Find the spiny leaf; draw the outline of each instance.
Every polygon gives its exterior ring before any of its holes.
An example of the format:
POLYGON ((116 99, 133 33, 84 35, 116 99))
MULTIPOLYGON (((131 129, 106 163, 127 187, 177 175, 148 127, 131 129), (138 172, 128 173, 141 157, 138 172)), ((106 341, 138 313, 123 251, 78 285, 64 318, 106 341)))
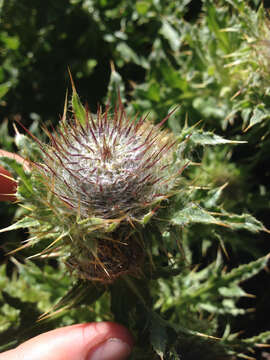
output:
POLYGON ((113 62, 111 62, 111 73, 110 80, 108 86, 108 91, 106 99, 107 102, 109 102, 112 108, 117 104, 118 98, 118 94, 120 94, 121 100, 124 104, 125 100, 125 86, 122 78, 120 74, 116 71, 115 66, 113 62))
POLYGON ((254 233, 261 231, 268 231, 261 222, 249 214, 241 214, 243 215, 232 214, 226 213, 225 217, 221 217, 223 222, 233 229, 236 230, 244 229, 254 233))
POLYGON ((247 141, 239 141, 229 140, 222 137, 211 132, 205 132, 196 130, 194 131, 193 131, 190 137, 190 141, 197 145, 210 145, 229 144, 233 144, 244 143, 247 141))
POLYGON ((167 334, 166 326, 161 322, 159 317, 154 313, 151 313, 150 326, 150 340, 153 347, 155 351, 160 357, 162 359, 164 358, 164 354, 166 349, 168 335, 167 334))
POLYGON ((270 115, 266 110, 263 104, 258 104, 253 111, 251 118, 250 118, 248 126, 245 129, 245 131, 249 130, 250 128, 266 119, 267 117, 268 119, 270 115))
MULTIPOLYGON (((71 73, 69 69, 68 69, 72 86, 73 93, 72 94, 72 101, 71 99, 72 104, 72 108, 74 112, 76 119, 83 125, 85 125, 86 119, 86 112, 84 107, 81 102, 76 90, 76 89, 71 73)), ((65 113, 65 108, 64 111, 65 113)))
POLYGON ((105 286, 94 284, 96 283, 88 282, 78 281, 61 299, 57 304, 53 306, 53 308, 46 313, 41 316, 41 319, 46 319, 44 318, 52 317, 60 312, 76 307, 83 304, 87 304, 88 307, 99 298, 101 297, 105 290, 105 286))
POLYGON ((265 344, 269 342, 270 340, 270 331, 265 331, 256 336, 246 339, 243 340, 244 343, 251 345, 256 345, 265 344))
POLYGON ((183 226, 188 225, 194 223, 199 223, 212 224, 223 225, 223 223, 222 222, 218 220, 208 212, 199 206, 195 204, 190 204, 190 205, 182 210, 175 213, 171 219, 172 224, 177 225, 183 226))
POLYGON ((27 217, 25 217, 13 224, 7 227, 0 230, 0 233, 14 230, 22 228, 35 227, 39 225, 39 221, 36 220, 26 216, 27 217))
POLYGON ((234 282, 234 283, 238 283, 248 279, 249 278, 255 275, 265 267, 268 261, 269 257, 269 255, 260 258, 247 264, 241 265, 239 267, 235 268, 228 273, 222 276, 222 279, 226 281, 228 284, 234 282))
POLYGON ((208 191, 208 195, 205 201, 204 202, 204 206, 209 209, 213 208, 213 207, 217 206, 218 203, 223 193, 224 188, 225 189, 228 184, 229 183, 225 183, 225 184, 217 188, 211 189, 212 190, 208 191))
POLYGON ((74 113, 76 117, 82 125, 84 125, 86 120, 86 114, 83 106, 81 102, 77 93, 73 93, 72 96, 72 106, 74 113))

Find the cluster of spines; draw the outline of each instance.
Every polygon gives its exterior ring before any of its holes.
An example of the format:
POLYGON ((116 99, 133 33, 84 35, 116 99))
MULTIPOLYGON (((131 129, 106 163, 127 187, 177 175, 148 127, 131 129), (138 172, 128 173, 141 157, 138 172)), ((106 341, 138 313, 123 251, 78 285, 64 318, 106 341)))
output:
MULTIPOLYGON (((98 170, 96 165, 90 172, 88 167, 72 169, 72 166, 77 164, 78 158, 91 161, 96 155, 97 165, 100 158, 104 163, 113 157, 116 144, 122 139, 127 150, 138 154, 136 159, 139 164, 135 169, 125 170, 130 172, 126 179, 126 189, 129 185, 128 178, 136 177, 137 181, 134 191, 134 199, 140 199, 139 191, 145 186, 154 188, 149 190, 150 196, 141 203, 140 208, 148 207, 157 197, 168 196, 161 191, 156 191, 159 185, 161 190, 165 184, 172 182, 171 176, 164 179, 165 171, 170 165, 171 158, 168 158, 168 163, 164 163, 164 158, 176 144, 176 140, 171 137, 164 131, 159 130, 171 113, 158 124, 154 125, 145 120, 147 116, 138 119, 134 117, 132 121, 127 117, 123 106, 119 101, 110 120, 110 108, 108 104, 103 114, 100 107, 95 120, 86 106, 85 111, 85 116, 83 125, 74 112, 74 120, 67 121, 65 111, 58 130, 51 133, 47 128, 43 128, 50 140, 50 146, 38 142, 43 152, 44 165, 37 165, 48 178, 54 177, 56 181, 51 181, 51 191, 72 208, 77 209, 86 201, 80 198, 75 204, 74 197, 69 196, 69 192, 73 193, 74 189, 58 171, 60 167, 79 183, 83 180, 96 187, 96 191, 102 193, 104 187, 98 176, 95 177, 96 184, 90 176, 82 179, 81 171, 88 171, 88 175, 94 175, 98 170), (67 190, 60 193, 55 186, 56 182, 63 184, 67 190), (150 172, 160 160, 162 164, 158 169, 159 175, 150 172), (89 155, 80 153, 83 147, 89 155), (163 141, 163 144, 155 144, 163 141)), ((87 196, 87 192, 80 186, 80 192, 87 196)), ((89 206, 92 212, 91 203, 85 202, 85 206, 89 206)), ((131 209, 133 204, 128 204, 131 209)), ((139 205, 134 203, 134 207, 139 205)))

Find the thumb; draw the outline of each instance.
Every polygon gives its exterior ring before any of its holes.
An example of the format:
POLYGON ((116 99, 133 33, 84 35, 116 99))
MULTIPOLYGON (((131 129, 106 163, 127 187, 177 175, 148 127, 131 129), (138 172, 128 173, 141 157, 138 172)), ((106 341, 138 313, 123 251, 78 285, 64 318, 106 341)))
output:
POLYGON ((13 179, 11 174, 5 169, 1 166, 0 167, 0 201, 12 201, 12 202, 16 201, 16 196, 14 195, 16 192, 17 188, 17 184, 16 180, 13 179))
POLYGON ((46 360, 50 359, 59 360, 125 360, 130 353, 133 343, 132 337, 124 327, 118 324, 110 322, 100 322, 98 323, 91 323, 74 325, 61 328, 47 332, 31 339, 14 349, 0 354, 0 360, 46 360))
MULTIPOLYGON (((17 182, 12 176, 10 172, 1 166, 0 167, 0 201, 12 201, 12 202, 16 201, 16 196, 15 196, 17 189, 17 182)), ((15 160, 19 163, 21 163, 26 171, 30 171, 30 166, 28 162, 23 158, 17 154, 13 153, 0 149, 0 157, 7 157, 15 160)))

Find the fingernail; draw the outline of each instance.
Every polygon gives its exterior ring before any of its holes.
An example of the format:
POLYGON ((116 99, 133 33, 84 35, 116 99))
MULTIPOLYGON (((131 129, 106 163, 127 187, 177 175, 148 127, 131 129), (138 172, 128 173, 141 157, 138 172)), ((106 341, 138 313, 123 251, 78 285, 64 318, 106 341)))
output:
POLYGON ((131 352, 131 349, 129 345, 121 340, 117 338, 111 338, 104 343, 99 346, 93 351, 89 354, 86 360, 122 360, 126 359, 131 352))

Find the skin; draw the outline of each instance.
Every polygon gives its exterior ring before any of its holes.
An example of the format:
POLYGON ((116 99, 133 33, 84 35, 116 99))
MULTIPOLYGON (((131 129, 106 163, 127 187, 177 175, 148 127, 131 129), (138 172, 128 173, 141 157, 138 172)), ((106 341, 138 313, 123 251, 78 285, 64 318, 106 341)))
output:
POLYGON ((79 324, 61 328, 44 333, 27 341, 16 348, 0 354, 0 360, 87 360, 119 360, 126 359, 130 353, 132 346, 132 338, 126 329, 122 326, 118 324, 109 322, 102 322, 98 323, 79 324), (109 344, 113 342, 114 348, 102 352, 102 346, 109 344), (99 354, 98 358, 94 353, 99 354))
MULTIPOLYGON (((14 349, 4 352, 0 354, 0 360, 95 360, 122 360, 127 358, 131 351, 133 345, 133 341, 132 337, 126 328, 119 324, 111 322, 92 323, 78 324, 57 329, 44 333, 29 340, 14 349)), ((0 166, 0 201, 16 201, 16 195, 17 183, 12 176, 7 170, 0 166)), ((25 160, 17 155, 0 149, 0 156, 13 158, 24 165, 24 166, 29 171, 29 166, 25 160)))
MULTIPOLYGON (((13 202, 16 201, 16 197, 14 195, 16 192, 17 187, 17 183, 12 177, 12 176, 9 171, 8 171, 0 165, 0 201, 9 201, 13 202)), ((21 163, 23 163, 24 159, 17 155, 3 150, 0 150, 0 156, 8 157, 16 160, 21 163)))

